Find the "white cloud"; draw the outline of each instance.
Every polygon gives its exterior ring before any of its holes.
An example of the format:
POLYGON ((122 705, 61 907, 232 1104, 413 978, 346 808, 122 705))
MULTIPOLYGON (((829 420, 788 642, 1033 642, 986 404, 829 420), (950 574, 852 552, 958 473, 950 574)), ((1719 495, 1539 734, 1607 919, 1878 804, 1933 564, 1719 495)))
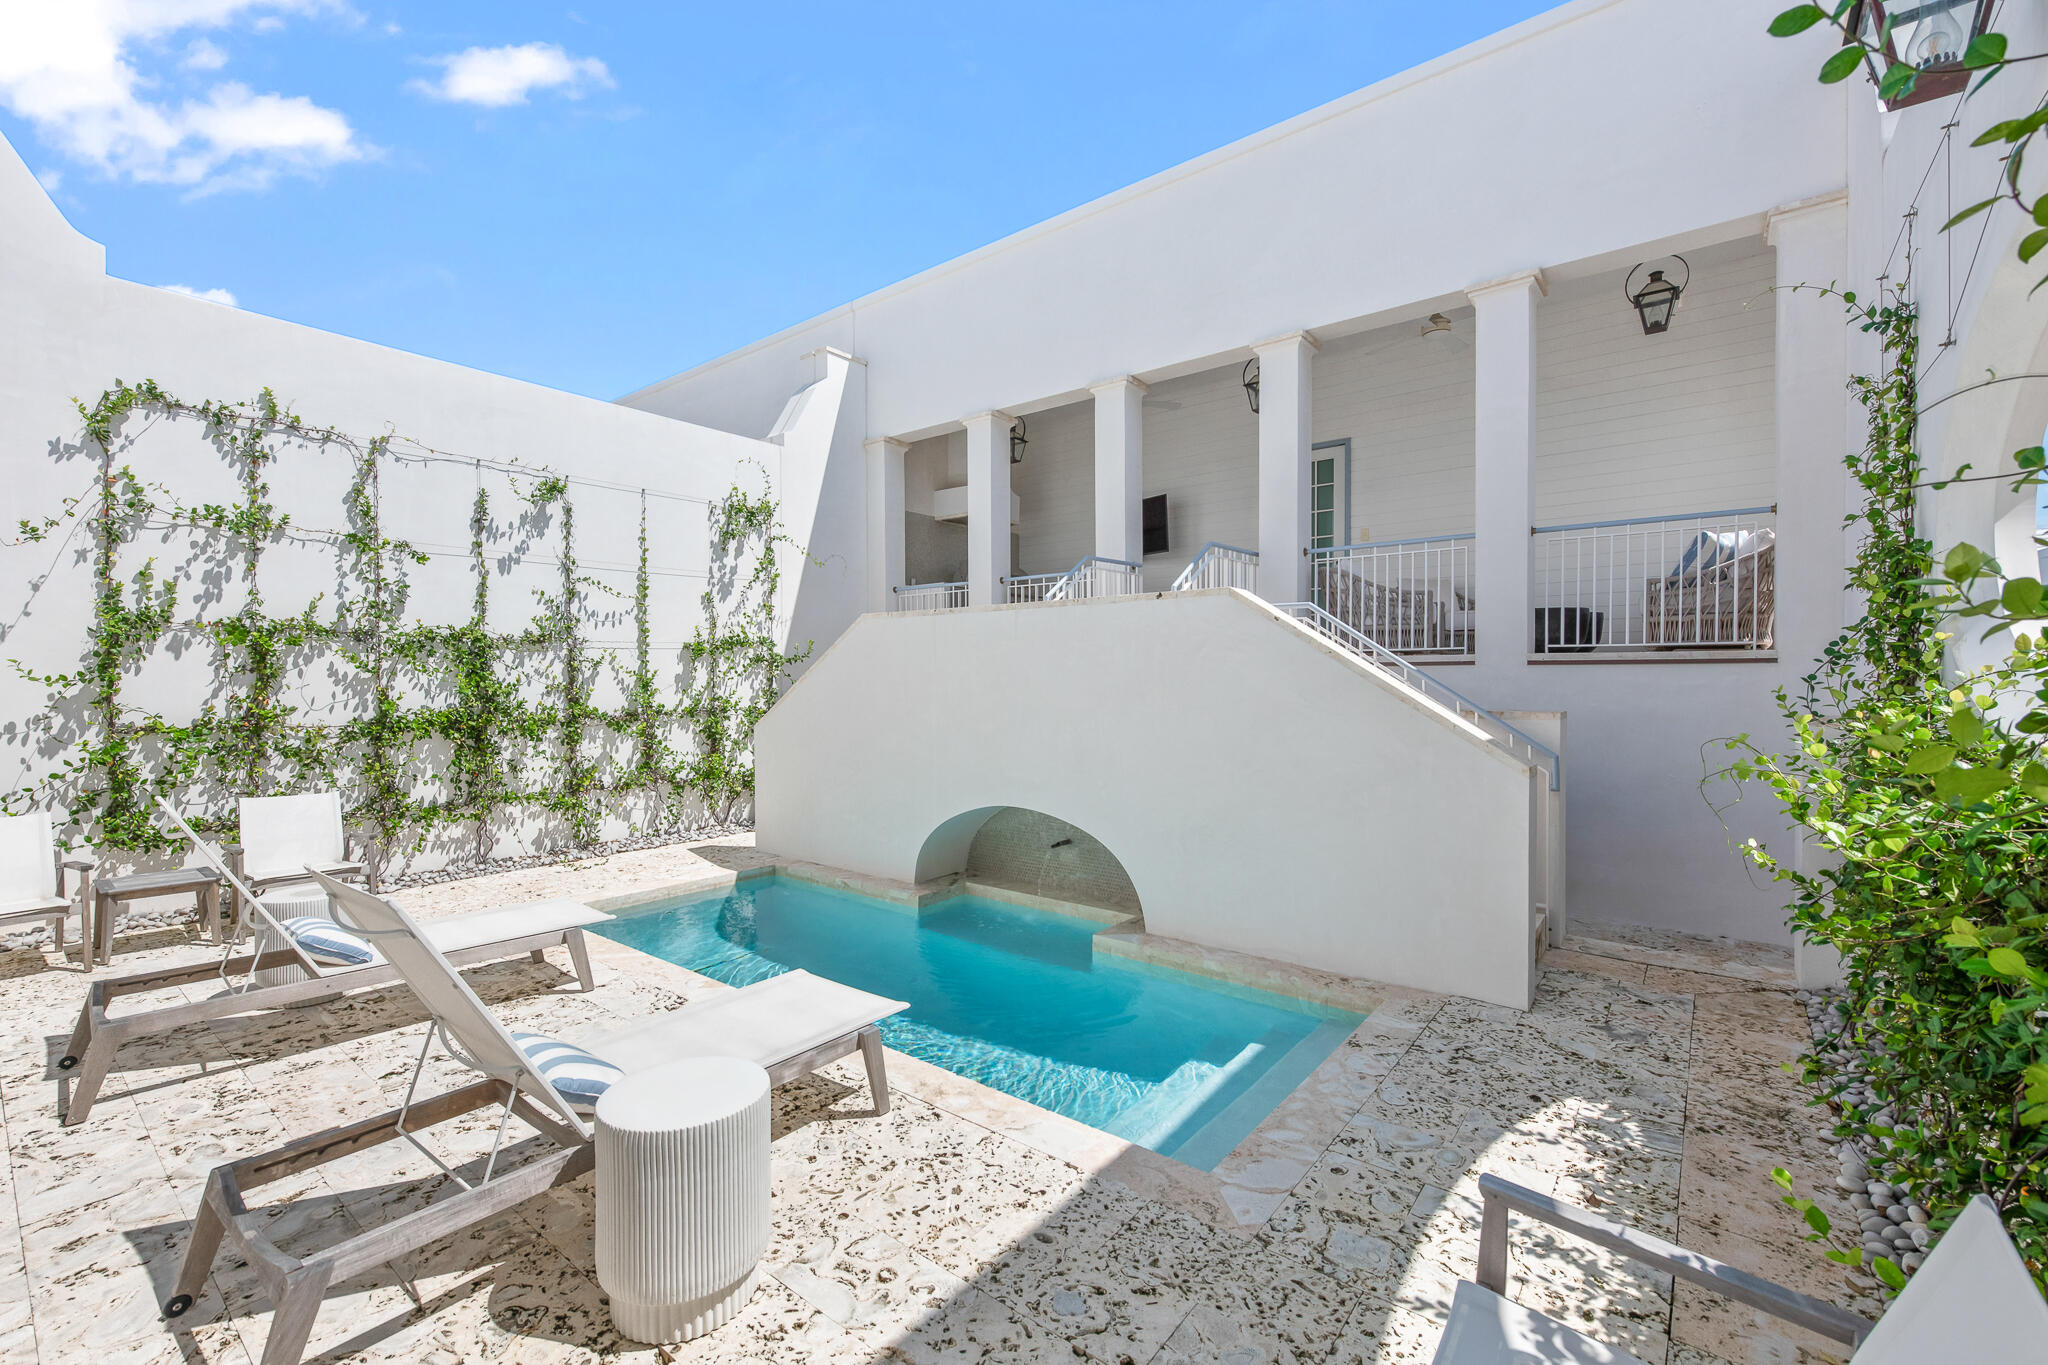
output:
POLYGON ((63 179, 63 171, 55 168, 45 168, 37 172, 36 179, 46 193, 53 196, 57 194, 61 187, 63 179))
POLYGON ((599 59, 573 57, 557 44, 534 42, 521 45, 491 48, 473 47, 457 53, 427 59, 443 68, 438 80, 414 80, 407 87, 435 99, 493 107, 523 104, 535 90, 555 90, 569 98, 581 98, 589 87, 610 89, 616 85, 604 63, 599 59))
MULTIPOLYGON (((116 177, 194 187, 199 191, 268 185, 279 173, 310 173, 374 153, 357 138, 344 115, 299 96, 253 93, 242 83, 223 82, 177 99, 161 93, 165 75, 144 76, 136 61, 162 53, 164 42, 187 29, 217 29, 246 18, 282 21, 282 14, 353 13, 337 0, 66 0, 58 4, 9 5, 0 21, 0 103, 33 124, 42 141, 77 161, 116 177)), ((181 64, 195 73, 218 70, 227 54, 202 36, 186 46, 181 64)))
POLYGON ((202 300, 231 307, 237 306, 236 297, 229 291, 221 288, 199 289, 183 284, 170 284, 159 287, 171 292, 202 300))
POLYGON ((188 46, 181 64, 185 69, 195 71, 217 71, 226 65, 228 58, 225 51, 205 38, 197 38, 188 46))

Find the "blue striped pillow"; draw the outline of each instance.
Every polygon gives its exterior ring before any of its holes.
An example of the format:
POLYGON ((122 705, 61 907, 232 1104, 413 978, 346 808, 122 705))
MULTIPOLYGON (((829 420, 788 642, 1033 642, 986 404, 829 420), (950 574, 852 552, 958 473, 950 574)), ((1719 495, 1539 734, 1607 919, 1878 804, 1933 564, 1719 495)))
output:
POLYGON ((560 1095, 574 1107, 584 1110, 592 1109, 601 1095, 624 1075, 620 1069, 579 1048, 544 1035, 522 1032, 511 1035, 518 1048, 560 1095))
POLYGON ((356 966, 371 962, 376 954, 365 940, 334 922, 315 916, 303 916, 282 921, 282 927, 314 962, 326 966, 356 966))

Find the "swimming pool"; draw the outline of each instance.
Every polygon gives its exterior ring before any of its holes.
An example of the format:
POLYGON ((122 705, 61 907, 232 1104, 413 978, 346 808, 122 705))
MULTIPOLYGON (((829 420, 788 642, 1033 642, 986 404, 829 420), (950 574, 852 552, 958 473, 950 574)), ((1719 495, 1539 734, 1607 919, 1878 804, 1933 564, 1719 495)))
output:
POLYGON ((1093 952, 1098 924, 968 895, 920 911, 776 875, 611 921, 592 931, 731 985, 745 985, 795 968, 910 1002, 910 1009, 881 1025, 888 1046, 1205 1170, 1230 1151, 1362 1021, 1362 1015, 1273 994, 1228 988, 1204 978, 1093 952))

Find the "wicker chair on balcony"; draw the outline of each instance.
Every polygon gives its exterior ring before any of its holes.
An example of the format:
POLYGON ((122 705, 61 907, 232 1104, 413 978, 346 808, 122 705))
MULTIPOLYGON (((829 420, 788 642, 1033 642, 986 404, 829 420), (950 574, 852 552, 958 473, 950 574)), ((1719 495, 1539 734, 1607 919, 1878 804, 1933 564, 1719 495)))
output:
POLYGON ((1773 645, 1775 588, 1774 531, 1766 528, 1750 532, 1703 532, 1668 575, 1645 582, 1645 644, 1654 648, 1769 648, 1773 645))
POLYGON ((1349 570, 1331 566, 1317 572, 1316 583, 1324 610, 1385 648, 1397 652, 1449 648, 1451 641, 1450 617, 1435 593, 1427 589, 1394 587, 1375 583, 1349 570))

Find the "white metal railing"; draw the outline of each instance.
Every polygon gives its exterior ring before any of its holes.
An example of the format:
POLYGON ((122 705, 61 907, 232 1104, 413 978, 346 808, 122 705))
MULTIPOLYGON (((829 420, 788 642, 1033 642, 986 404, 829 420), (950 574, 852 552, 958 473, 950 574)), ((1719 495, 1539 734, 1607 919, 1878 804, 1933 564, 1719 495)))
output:
POLYGON ((1317 606, 1384 647, 1402 653, 1466 659, 1474 654, 1473 535, 1462 534, 1354 544, 1310 550, 1312 597, 1317 606))
POLYGON ((1400 680, 1484 731, 1492 742, 1517 757, 1548 772, 1550 790, 1560 790, 1563 774, 1560 755, 1404 658, 1313 603, 1276 604, 1276 610, 1286 613, 1313 631, 1369 663, 1394 673, 1400 680))
POLYGON ((1256 572, 1259 561, 1258 552, 1210 541, 1172 583, 1170 591, 1228 588, 1255 591, 1256 572))
POLYGON ((1130 595, 1142 592, 1142 570, 1139 564, 1089 555, 1065 572, 1010 576, 1002 578, 1007 602, 1013 604, 1082 600, 1130 595))
POLYGON ((1533 528, 1533 614, 1531 648, 1536 653, 1594 653, 1696 649, 1761 651, 1773 646, 1775 587, 1775 507, 1752 507, 1655 518, 1637 518, 1533 528))
POLYGON ((891 612, 903 612, 957 608, 968 606, 968 584, 963 581, 892 587, 891 612))

